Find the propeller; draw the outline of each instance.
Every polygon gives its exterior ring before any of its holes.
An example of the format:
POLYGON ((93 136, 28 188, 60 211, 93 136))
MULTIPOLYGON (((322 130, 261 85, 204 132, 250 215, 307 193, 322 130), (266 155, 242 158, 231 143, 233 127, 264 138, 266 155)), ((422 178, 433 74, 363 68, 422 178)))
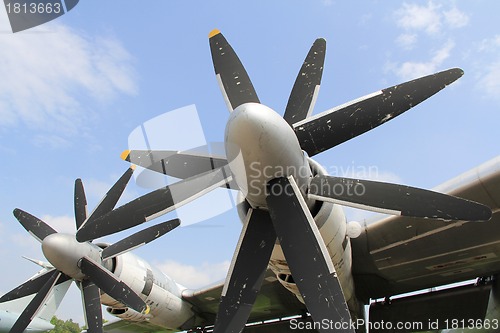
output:
MULTIPOLYGON (((300 178, 301 182, 285 172, 273 179, 266 179, 267 189, 265 201, 249 209, 223 290, 214 328, 215 333, 242 332, 258 293, 275 243, 278 238, 288 265, 308 310, 315 321, 329 320, 338 323, 350 323, 350 313, 332 261, 309 209, 312 200, 328 201, 401 215, 449 220, 484 221, 490 218, 492 210, 480 204, 434 192, 400 185, 336 177, 320 176, 310 179, 300 178), (364 189, 362 196, 335 192, 339 185, 347 189, 364 189)), ((280 134, 294 136, 286 138, 286 142, 296 146, 302 162, 301 149, 313 156, 364 133, 398 116, 436 93, 462 76, 464 71, 457 68, 444 71, 384 89, 311 117, 321 81, 326 47, 326 43, 322 38, 315 41, 306 57, 295 82, 285 112, 283 122, 293 128, 278 126, 279 118, 265 114, 261 119, 254 115, 269 112, 267 107, 258 107, 259 100, 248 75, 237 55, 219 30, 213 30, 208 36, 216 78, 231 115, 228 124, 241 114, 245 118, 240 124, 254 126, 245 133, 241 145, 247 144, 246 138, 259 138, 259 143, 250 142, 245 152, 249 161, 242 161, 245 168, 258 158, 263 145, 280 146, 273 136, 262 137, 253 133, 271 121, 273 124, 265 129, 284 128, 290 131, 279 131, 280 134)), ((140 198, 126 207, 119 208, 94 221, 93 232, 84 226, 77 235, 81 241, 134 226, 173 209, 177 204, 172 195, 175 185, 180 191, 178 206, 232 179, 231 162, 217 170, 223 171, 217 177, 211 178, 206 175, 215 174, 219 171, 207 171, 206 166, 196 166, 197 162, 206 163, 216 161, 204 155, 196 157, 180 152, 126 152, 125 160, 146 165, 168 175, 171 165, 176 172, 182 162, 189 163, 189 178, 140 198), (119 219, 123 225, 118 226, 113 222, 119 219), (206 171, 197 175, 191 175, 197 171, 206 171)), ((260 162, 280 160, 265 155, 260 162)), ((234 170, 241 171, 241 166, 234 165, 234 170)), ((226 153, 230 143, 226 141, 226 153)), ((280 147, 271 152, 280 152, 280 147)), ((343 332, 354 332, 351 328, 343 332)), ((219 159, 223 165, 226 159, 219 159)), ((270 165, 277 168, 284 165, 270 165)))
MULTIPOLYGON (((118 279, 111 271, 106 268, 108 260, 126 252, 148 243, 160 237, 180 225, 180 221, 176 219, 162 223, 136 233, 103 249, 91 243, 94 238, 89 238, 84 242, 80 242, 72 235, 58 233, 46 223, 38 218, 20 209, 15 208, 14 215, 24 228, 35 238, 41 242, 44 255, 54 268, 23 283, 0 298, 0 303, 37 293, 13 326, 9 333, 20 333, 24 331, 39 310, 44 301, 54 286, 71 279, 75 280, 81 289, 82 298, 87 326, 90 333, 101 333, 103 324, 100 297, 101 291, 123 304, 139 312, 146 313, 150 310, 143 300, 126 284, 118 279)), ((89 217, 87 217, 86 208, 87 204, 83 184, 79 178, 75 182, 75 191, 74 202, 76 226, 80 231, 83 227, 93 225, 104 216, 112 211, 118 201, 133 173, 133 168, 129 168, 112 187, 89 217)))
MULTIPOLYGON (((331 259, 301 191, 292 176, 275 178, 269 181, 266 201, 269 212, 259 212, 259 219, 255 218, 257 210, 251 209, 237 247, 218 310, 214 332, 242 332, 262 281, 261 277, 270 259, 273 239, 277 236, 291 272, 309 312, 315 321, 327 320, 338 323, 350 323, 350 313, 331 259)), ((326 45, 324 39, 318 39, 311 48, 298 75, 285 111, 284 118, 293 128, 302 149, 312 156, 357 136, 392 119, 436 93, 463 75, 461 69, 452 69, 385 89, 315 116, 309 117, 315 102, 321 79, 326 45)), ((384 210, 404 215, 446 219, 476 221, 489 219, 492 211, 483 205, 433 192, 399 185, 338 178, 325 176, 312 179, 306 191, 309 198, 384 210), (333 189, 336 184, 344 185, 350 182, 355 186, 364 186, 366 192, 359 196, 338 195, 333 189)), ((249 98, 256 96, 247 75, 243 86, 252 88, 246 99, 241 98, 242 91, 238 91, 239 83, 234 80, 234 73, 246 73, 233 50, 219 31, 215 30, 209 36, 215 72, 225 100, 234 108, 246 102, 258 103, 257 99, 249 98), (223 43, 222 50, 216 48, 223 43)), ((354 332, 351 328, 344 332, 354 332)))
POLYGON ((226 164, 226 166, 197 175, 151 192, 132 201, 92 221, 92 223, 87 223, 80 228, 77 233, 77 239, 80 241, 86 241, 128 229, 141 224, 173 210, 231 181, 231 173, 226 164))

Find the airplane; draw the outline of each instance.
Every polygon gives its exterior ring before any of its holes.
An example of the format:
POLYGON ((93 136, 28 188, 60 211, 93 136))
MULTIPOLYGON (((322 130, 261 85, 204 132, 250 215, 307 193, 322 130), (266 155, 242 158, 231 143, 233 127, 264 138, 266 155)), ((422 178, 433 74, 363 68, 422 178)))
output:
MULTIPOLYGON (((55 311, 54 306, 47 307, 53 302, 54 295, 61 295, 60 289, 66 291, 73 279, 81 290, 85 313, 85 319, 88 332, 101 332, 103 324, 101 302, 121 307, 123 317, 130 318, 138 317, 147 318, 149 311, 158 307, 158 300, 149 298, 145 302, 138 294, 149 295, 154 284, 177 286, 170 281, 165 279, 139 258, 128 252, 159 238, 180 225, 180 221, 175 219, 144 229, 113 244, 99 243, 94 244, 91 240, 79 242, 75 239, 75 235, 59 233, 42 220, 16 207, 13 213, 16 218, 27 231, 41 243, 42 250, 49 263, 40 273, 4 295, 0 299, 0 309, 15 309, 2 312, 6 332, 19 333, 32 330, 45 331, 54 327, 46 322, 47 314, 55 311), (141 290, 137 291, 137 284, 142 284, 141 290)), ((112 210, 118 201, 133 173, 135 167, 130 167, 111 188, 99 204, 91 214, 87 215, 87 204, 83 183, 80 178, 75 181, 74 205, 76 226, 77 230, 112 210)), ((169 301, 173 296, 168 292, 160 293, 161 301, 169 301)), ((58 306, 63 295, 55 298, 58 306)), ((175 319, 167 323, 175 326, 175 319)))
MULTIPOLYGON (((485 171, 484 179, 470 178, 468 182, 457 181, 440 193, 402 185, 330 176, 312 157, 366 132, 398 116, 451 84, 463 75, 462 69, 453 68, 384 89, 312 116, 320 85, 326 48, 326 41, 320 38, 314 42, 299 72, 283 116, 261 103, 247 73, 233 49, 219 30, 213 30, 208 37, 217 81, 230 113, 224 136, 225 156, 193 151, 126 150, 121 157, 132 164, 184 180, 152 192, 113 211, 78 231, 77 238, 82 241, 124 230, 151 220, 220 186, 239 190, 238 212, 244 226, 225 283, 214 288, 184 295, 184 299, 194 304, 207 317, 205 325, 214 325, 213 332, 241 332, 249 322, 307 313, 313 323, 332 323, 337 331, 347 332, 362 331, 355 323, 365 323, 364 306, 371 299, 385 298, 386 302, 373 304, 370 317, 372 322, 411 321, 419 312, 428 327, 435 319, 441 329, 454 320, 462 323, 473 318, 483 320, 491 289, 496 292, 497 288, 489 282, 465 290, 453 288, 427 295, 427 301, 410 298, 393 299, 392 296, 481 277, 491 276, 499 272, 497 231, 498 209, 498 167, 485 171), (363 226, 347 222, 340 205, 355 207, 394 215, 375 224, 363 226), (466 311, 458 312, 453 304, 462 304, 473 299, 483 307, 464 307, 466 311), (275 294, 285 291, 295 296, 299 303, 288 302, 275 294), (277 281, 285 288, 267 290, 270 281, 277 281), (411 306, 419 311, 405 311, 411 306)), ((333 328, 319 326, 318 330, 325 333, 333 328)))
MULTIPOLYGON (((225 156, 191 151, 126 151, 121 157, 133 164, 184 180, 152 192, 114 209, 109 207, 81 221, 71 241, 90 249, 92 240, 142 224, 191 201, 218 187, 239 190, 238 211, 244 225, 226 282, 198 290, 183 289, 165 277, 143 268, 145 263, 126 265, 122 270, 111 267, 113 277, 129 285, 125 295, 137 294, 151 309, 146 315, 144 306, 131 306, 117 294, 101 297, 102 302, 111 304, 107 311, 123 320, 106 325, 94 324, 88 331, 124 332, 131 331, 144 332, 189 330, 193 332, 261 332, 278 329, 289 332, 294 322, 306 331, 364 331, 365 324, 403 322, 425 318, 422 324, 435 329, 451 328, 475 319, 485 320, 486 313, 497 315, 498 291, 496 280, 483 279, 475 285, 398 298, 394 296, 442 285, 498 274, 500 267, 498 257, 498 225, 500 170, 499 159, 449 183, 438 192, 400 185, 330 176, 312 157, 387 122, 436 93, 462 76, 463 71, 455 68, 384 89, 316 115, 310 116, 320 87, 326 44, 323 39, 316 40, 306 58, 295 83, 283 118, 261 103, 246 72, 236 54, 220 31, 214 30, 209 37, 216 77, 230 112, 225 134, 225 156), (348 223, 340 205, 359 207, 395 215, 369 225, 348 223), (381 298, 385 301, 373 303, 369 323, 364 316, 364 307, 370 300, 381 298), (173 319, 185 321, 177 326, 167 322, 173 319), (456 311, 460 304, 466 311, 456 311), (248 322, 260 324, 245 327, 248 322)), ((88 274, 93 279, 106 270, 86 259, 82 261, 79 279, 88 274)), ((103 248, 93 261, 98 263, 108 248, 103 248)), ((36 234, 36 227, 28 226, 28 230, 36 234)), ((65 249, 58 247, 58 254, 64 253, 65 249)), ((487 325, 499 325, 493 319, 487 325)))
MULTIPOLYGON (((35 333, 48 331, 53 329, 55 327, 50 322, 70 286, 70 282, 65 282, 55 287, 49 294, 46 300, 44 301, 42 309, 33 319, 26 329, 26 331, 35 333)), ((6 333, 10 331, 17 319, 34 297, 33 294, 25 297, 2 303, 0 303, 0 333, 6 333)), ((39 261, 34 261, 31 259, 25 258, 40 265, 44 268, 29 279, 32 280, 48 271, 49 267, 46 263, 39 261)))

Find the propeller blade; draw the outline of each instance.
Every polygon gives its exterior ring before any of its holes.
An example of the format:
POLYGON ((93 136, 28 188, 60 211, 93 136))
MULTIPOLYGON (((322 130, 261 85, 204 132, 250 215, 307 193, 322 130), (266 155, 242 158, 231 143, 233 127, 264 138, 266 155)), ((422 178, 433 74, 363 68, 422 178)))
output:
POLYGON ((23 333, 40 309, 40 308, 46 299, 48 295, 54 286, 61 273, 61 272, 54 270, 49 273, 50 276, 21 314, 8 333, 23 333))
POLYGON ((103 260, 115 257, 119 255, 137 248, 146 244, 160 237, 174 229, 180 225, 180 219, 174 219, 169 221, 152 226, 136 233, 120 241, 109 246, 102 251, 102 258, 103 260))
POLYGON ((87 202, 85 193, 82 180, 77 178, 75 182, 74 199, 74 206, 76 226, 76 230, 78 230, 87 218, 87 202))
POLYGON ((87 280, 83 280, 81 284, 81 289, 83 305, 85 317, 85 321, 87 325, 87 333, 103 333, 103 326, 102 309, 100 299, 100 291, 94 282, 87 280))
POLYGON ((131 177, 136 167, 132 166, 125 171, 125 172, 106 194, 105 196, 92 213, 85 223, 86 224, 103 216, 107 214, 112 211, 121 196, 131 177))
MULTIPOLYGON (((39 291, 47 282, 51 277, 55 270, 53 269, 38 275, 37 275, 7 293, 0 298, 0 303, 9 301, 31 295, 39 291)), ((63 274, 58 280, 56 284, 60 284, 70 279, 71 278, 63 274)))
POLYGON ((309 156, 313 156, 362 134, 394 118, 435 94, 462 76, 464 72, 458 68, 454 68, 390 87, 350 102, 294 124, 294 129, 303 150, 307 152, 309 156))
POLYGON ((309 197, 319 200, 332 202, 352 207, 390 214, 414 217, 448 220, 475 221, 486 221, 490 219, 492 214, 491 209, 481 204, 460 198, 432 191, 401 185, 373 181, 327 176, 316 176, 311 181, 309 193, 309 197))
POLYGON ((291 125, 306 118, 312 113, 319 91, 322 75, 326 50, 326 41, 322 38, 318 38, 314 43, 309 51, 299 72, 291 92, 284 115, 284 119, 291 125))
MULTIPOLYGON (((351 318, 336 272, 323 240, 312 216, 293 177, 287 178, 277 178, 269 182, 267 202, 274 227, 291 272, 308 309, 314 321, 328 320, 329 322, 342 323, 348 328, 351 318)), ((345 329, 339 331, 355 333, 353 329, 345 329)), ((320 329, 322 333, 330 330, 320 329)))
POLYGON ((194 152, 164 151, 142 150, 126 150, 121 155, 122 159, 144 168, 180 179, 184 179, 225 166, 229 162, 223 157, 219 156, 215 156, 207 152, 206 153, 194 152))
POLYGON ((240 105, 251 102, 260 103, 254 88, 247 73, 238 57, 233 49, 219 30, 215 29, 209 33, 209 42, 215 71, 218 83, 228 108, 230 112, 240 105))
POLYGON ((27 231, 36 239, 41 243, 45 237, 52 234, 56 233, 56 231, 44 222, 36 217, 20 209, 16 208, 13 213, 16 218, 27 231))
POLYGON ((148 307, 142 299, 127 285, 123 282, 117 279, 114 274, 104 268, 99 264, 87 257, 83 257, 80 262, 80 267, 83 273, 88 276, 91 281, 95 283, 101 290, 117 301, 141 313, 145 313, 148 311, 148 307))
POLYGON ((24 256, 21 257, 43 268, 50 269, 54 269, 53 265, 52 265, 48 262, 46 262, 38 260, 24 256))
POLYGON ((260 289, 269 260, 276 241, 276 236, 273 225, 268 213, 264 211, 251 209, 248 214, 241 234, 223 290, 214 328, 214 333, 223 332, 241 332, 247 321, 253 305, 260 289))
POLYGON ((90 223, 86 223, 77 233, 77 240, 81 242, 86 241, 125 230, 138 225, 167 213, 189 202, 230 181, 232 177, 228 166, 186 179, 147 194, 132 201, 114 210, 108 214, 90 223))

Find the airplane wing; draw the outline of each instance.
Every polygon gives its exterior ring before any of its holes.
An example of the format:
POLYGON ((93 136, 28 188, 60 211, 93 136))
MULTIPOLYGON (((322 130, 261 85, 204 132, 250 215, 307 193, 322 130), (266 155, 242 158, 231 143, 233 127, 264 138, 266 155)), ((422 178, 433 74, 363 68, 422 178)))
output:
POLYGON ((492 209, 493 215, 491 221, 480 223, 454 223, 397 216, 388 217, 366 226, 361 236, 351 241, 353 252, 353 273, 358 297, 364 300, 388 297, 404 293, 491 275, 500 271, 500 155, 494 159, 455 178, 439 186, 434 190, 485 204, 492 209))
POLYGON ((154 325, 146 321, 140 322, 136 322, 121 320, 106 323, 103 327, 103 332, 118 333, 131 333, 135 332, 144 333, 170 333, 179 332, 176 330, 168 330, 164 328, 154 325))
MULTIPOLYGON (((265 276, 261 289, 254 305, 248 321, 250 323, 303 314, 307 311, 304 305, 293 295, 281 285, 272 271, 268 269, 265 276)), ((190 291, 183 293, 183 298, 187 301, 195 306, 196 311, 206 318, 205 326, 213 325, 220 301, 220 298, 224 284, 223 282, 204 289, 194 291, 190 291)))

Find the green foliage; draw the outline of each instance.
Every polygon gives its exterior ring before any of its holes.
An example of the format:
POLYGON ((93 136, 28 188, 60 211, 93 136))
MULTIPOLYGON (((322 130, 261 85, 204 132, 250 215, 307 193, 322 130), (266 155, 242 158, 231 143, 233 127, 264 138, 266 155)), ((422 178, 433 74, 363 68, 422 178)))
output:
POLYGON ((48 332, 51 333, 80 333, 82 330, 78 323, 73 322, 72 319, 71 319, 64 321, 60 319, 59 319, 55 316, 53 316, 51 320, 51 324, 52 324, 56 327, 52 330, 48 332))

